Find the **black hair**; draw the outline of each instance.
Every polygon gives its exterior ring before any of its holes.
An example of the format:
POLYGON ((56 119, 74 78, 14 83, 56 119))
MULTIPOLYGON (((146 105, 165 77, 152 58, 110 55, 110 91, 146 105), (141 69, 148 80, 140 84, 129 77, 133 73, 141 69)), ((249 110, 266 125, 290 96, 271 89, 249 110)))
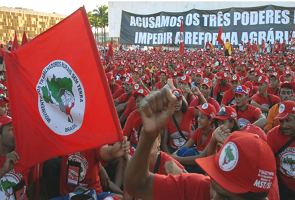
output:
POLYGON ((13 125, 12 124, 12 122, 10 122, 1 126, 0 127, 0 135, 2 136, 3 135, 3 131, 4 127, 9 126, 13 125))
POLYGON ((251 200, 264 200, 268 195, 268 193, 266 192, 255 193, 253 192, 249 192, 241 194, 238 195, 244 199, 251 200))

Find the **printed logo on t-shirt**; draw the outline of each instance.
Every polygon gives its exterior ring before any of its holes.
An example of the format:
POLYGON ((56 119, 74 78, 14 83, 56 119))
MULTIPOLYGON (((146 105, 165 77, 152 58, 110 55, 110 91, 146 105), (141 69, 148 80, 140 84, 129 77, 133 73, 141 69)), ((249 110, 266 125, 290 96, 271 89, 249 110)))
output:
POLYGON ((280 155, 280 171, 285 175, 292 178, 295 178, 295 147, 289 147, 286 149, 280 155))
MULTIPOLYGON (((177 131, 172 134, 170 136, 172 140, 173 145, 178 148, 183 146, 186 142, 186 140, 183 136, 182 138, 182 135, 177 131)), ((183 131, 182 131, 184 135, 185 133, 186 137, 188 135, 187 132, 183 131)))
MULTIPOLYGON (((18 184, 19 184, 22 178, 22 175, 18 173, 17 173, 13 170, 11 170, 11 171, 5 174, 0 180, 0 199, 7 200, 15 200, 15 198, 13 188, 14 187, 18 184)), ((23 195, 25 195, 25 188, 22 188, 23 192, 23 195)))
POLYGON ((47 126, 55 133, 62 136, 66 136, 74 133, 79 130, 83 123, 84 114, 85 110, 85 97, 84 88, 82 83, 78 76, 74 71, 70 65, 66 62, 62 60, 54 60, 45 67, 40 75, 40 78, 36 86, 36 90, 38 94, 38 108, 42 119, 47 126))
POLYGON ((208 103, 204 103, 201 108, 205 110, 208 108, 208 103))
POLYGON ((238 150, 238 149, 235 143, 231 142, 228 142, 223 148, 220 154, 219 161, 219 167, 224 171, 230 171, 234 169, 238 162, 239 155, 238 150))
POLYGON ((80 176, 79 181, 80 179, 80 182, 84 180, 88 169, 88 162, 86 158, 78 152, 78 153, 73 154, 68 157, 68 162, 69 160, 80 163, 81 167, 80 176))

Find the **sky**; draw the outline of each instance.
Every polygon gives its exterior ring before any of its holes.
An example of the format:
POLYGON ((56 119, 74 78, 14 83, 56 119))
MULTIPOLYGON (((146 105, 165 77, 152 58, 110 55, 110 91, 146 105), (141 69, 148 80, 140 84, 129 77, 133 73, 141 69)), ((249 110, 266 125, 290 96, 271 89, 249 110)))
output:
POLYGON ((96 6, 105 5, 109 4, 107 0, 0 0, 0 6, 13 7, 20 7, 25 8, 32 9, 36 11, 49 13, 53 13, 53 12, 64 15, 69 15, 80 7, 84 5, 87 11, 90 11, 96 8, 96 6))

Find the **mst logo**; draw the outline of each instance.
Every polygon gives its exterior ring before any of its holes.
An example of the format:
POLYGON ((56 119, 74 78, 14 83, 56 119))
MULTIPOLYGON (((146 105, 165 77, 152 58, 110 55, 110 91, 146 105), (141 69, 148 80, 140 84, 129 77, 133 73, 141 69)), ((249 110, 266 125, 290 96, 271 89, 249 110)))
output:
POLYGON ((83 120, 85 108, 85 95, 83 86, 79 78, 69 64, 64 61, 60 60, 54 60, 46 66, 43 70, 40 78, 38 83, 36 87, 38 94, 38 106, 40 114, 43 120, 48 127, 54 132, 59 135, 69 135, 75 132, 81 127, 83 120))

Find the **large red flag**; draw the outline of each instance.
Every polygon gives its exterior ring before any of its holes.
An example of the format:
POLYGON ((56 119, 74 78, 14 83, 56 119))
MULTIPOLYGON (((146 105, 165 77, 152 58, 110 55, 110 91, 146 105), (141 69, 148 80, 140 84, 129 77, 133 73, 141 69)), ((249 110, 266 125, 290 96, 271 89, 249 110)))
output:
POLYGON ((54 157, 101 146, 102 144, 113 143, 122 139, 121 129, 101 62, 97 57, 98 53, 85 10, 81 8, 67 18, 18 49, 17 51, 4 55, 7 68, 8 89, 10 100, 16 144, 16 150, 20 157, 19 168, 25 169, 35 164, 54 157))
POLYGON ((14 39, 12 45, 11 51, 15 51, 19 46, 17 36, 17 32, 15 31, 14 39))
POLYGON ((28 42, 27 36, 24 30, 22 38, 22 45, 23 45, 28 42))
POLYGON ((223 27, 219 27, 218 32, 217 40, 218 44, 223 45, 224 45, 224 40, 223 42, 221 35, 222 37, 222 31, 223 33, 222 28, 223 27))
POLYGON ((181 56, 184 52, 184 29, 183 20, 181 20, 180 31, 180 45, 179 52, 181 56))

